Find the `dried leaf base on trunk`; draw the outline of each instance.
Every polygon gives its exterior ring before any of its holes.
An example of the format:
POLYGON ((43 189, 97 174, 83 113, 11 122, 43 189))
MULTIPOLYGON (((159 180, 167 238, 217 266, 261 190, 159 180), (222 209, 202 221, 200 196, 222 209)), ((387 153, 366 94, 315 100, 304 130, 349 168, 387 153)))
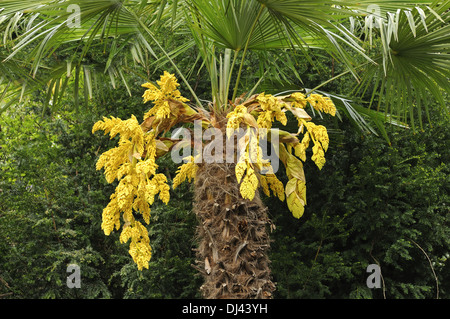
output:
POLYGON ((270 262, 266 253, 270 246, 267 227, 270 223, 266 210, 257 193, 253 201, 246 200, 241 197, 235 175, 235 164, 214 164, 201 164, 197 173, 195 185, 195 198, 194 209, 199 222, 197 233, 199 240, 199 246, 197 252, 197 263, 196 268, 204 275, 204 282, 201 289, 204 298, 212 299, 225 298, 234 299, 254 298, 261 299, 271 298, 276 285, 271 281, 270 262))

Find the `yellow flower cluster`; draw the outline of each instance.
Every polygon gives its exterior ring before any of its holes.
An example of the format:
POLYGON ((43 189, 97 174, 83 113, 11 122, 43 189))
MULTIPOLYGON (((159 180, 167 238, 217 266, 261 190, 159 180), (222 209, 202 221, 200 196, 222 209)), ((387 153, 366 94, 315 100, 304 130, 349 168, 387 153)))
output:
MULTIPOLYGON (((246 199, 253 200, 254 196, 259 184, 258 179, 253 168, 252 169, 251 165, 247 165, 246 170, 246 174, 242 180, 240 187, 240 192, 243 198, 246 199)), ((242 171, 242 167, 239 167, 239 169, 237 165, 236 167, 239 172, 242 171)), ((237 176, 238 182, 239 183, 242 177, 241 176, 237 176)))
POLYGON ((151 83, 146 83, 141 86, 147 88, 143 95, 144 104, 149 101, 153 101, 154 107, 149 110, 144 116, 144 120, 150 116, 155 115, 157 119, 169 118, 171 111, 169 101, 173 100, 181 102, 185 102, 189 100, 181 96, 180 91, 176 88, 180 85, 174 75, 169 73, 165 71, 164 73, 157 82, 159 88, 151 83))
POLYGON ((310 140, 310 135, 306 132, 301 142, 297 144, 294 148, 295 152, 295 155, 301 159, 302 161, 306 161, 306 150, 309 146, 310 140))
POLYGON ((303 93, 299 92, 294 92, 296 93, 292 93, 290 97, 294 99, 293 103, 292 104, 293 107, 298 107, 304 109, 306 106, 308 101, 306 97, 303 93))
POLYGON ((335 116, 336 112, 336 108, 334 104, 330 98, 319 94, 310 94, 310 95, 307 99, 309 103, 313 106, 313 108, 321 112, 327 113, 333 116, 335 116))
POLYGON ((287 200, 288 208, 293 214, 294 218, 299 218, 303 215, 304 211, 304 207, 306 204, 306 185, 304 181, 296 178, 291 178, 286 185, 286 191, 285 189, 287 200))
POLYGON ((238 183, 241 183, 240 188, 240 192, 243 198, 253 200, 257 188, 259 184, 258 179, 252 166, 250 162, 250 155, 248 149, 241 157, 240 161, 236 165, 235 170, 236 178, 238 183))
POLYGON ((130 158, 133 154, 137 153, 142 154, 144 150, 144 134, 134 114, 130 119, 123 121, 117 118, 111 117, 111 119, 104 117, 103 121, 99 121, 94 124, 92 131, 93 133, 99 130, 105 131, 105 134, 110 133, 111 138, 120 133, 119 146, 111 149, 102 154, 97 162, 96 167, 99 170, 104 167, 106 180, 111 183, 118 177, 118 173, 123 171, 124 168, 120 169, 130 158))
POLYGON ((295 218, 299 218, 303 215, 304 211, 304 207, 306 204, 306 181, 302 161, 292 154, 291 155, 291 151, 282 146, 280 149, 280 154, 282 157, 286 167, 286 174, 289 180, 288 181, 285 188, 285 192, 287 204, 289 209, 295 218))
POLYGON ((173 187, 174 189, 187 179, 189 183, 193 178, 194 180, 197 173, 198 167, 198 166, 194 161, 194 157, 190 156, 188 162, 184 164, 179 167, 176 173, 176 175, 173 181, 173 187))
POLYGON ((130 254, 137 265, 139 270, 142 270, 144 267, 148 269, 148 263, 151 257, 151 248, 149 243, 149 239, 148 232, 145 226, 138 221, 134 221, 134 223, 127 224, 124 228, 119 238, 121 243, 125 243, 131 239, 129 251, 130 254))
POLYGON ((249 113, 247 113, 247 108, 243 105, 237 105, 234 110, 228 113, 227 116, 227 124, 226 131, 228 136, 232 134, 234 130, 240 129, 239 128, 241 123, 244 122, 244 116, 249 113))
POLYGON ((325 159, 325 155, 322 147, 321 147, 317 144, 315 144, 312 149, 313 150, 313 154, 311 158, 316 164, 320 170, 321 169, 322 169, 326 161, 325 159))
POLYGON ((269 94, 260 93, 255 99, 261 109, 256 122, 248 117, 253 117, 244 105, 239 105, 231 112, 227 116, 227 135, 240 127, 242 122, 257 129, 247 132, 246 141, 240 145, 244 148, 244 152, 236 165, 235 170, 237 181, 240 185, 240 192, 243 198, 253 200, 256 191, 260 184, 267 195, 270 196, 270 189, 282 200, 284 200, 284 188, 282 183, 278 180, 274 174, 261 175, 259 172, 263 167, 267 169, 270 163, 265 163, 262 159, 262 151, 259 145, 259 129, 270 129, 275 118, 285 126, 287 123, 287 118, 283 110, 284 102, 280 99, 269 94))
POLYGON ((132 116, 129 120, 122 120, 113 117, 110 119, 106 118, 94 124, 92 131, 103 130, 113 137, 120 133, 119 145, 107 151, 100 156, 96 165, 97 170, 104 168, 107 182, 112 183, 115 179, 119 181, 114 193, 111 195, 109 204, 104 208, 102 216, 102 228, 105 235, 109 235, 114 229, 119 230, 121 213, 123 213, 124 226, 120 238, 122 243, 131 239, 129 252, 139 269, 148 268, 148 263, 151 257, 151 249, 146 228, 133 216, 133 211, 140 213, 144 221, 148 224, 150 220, 150 205, 153 204, 156 194, 166 205, 170 200, 169 187, 166 176, 162 174, 156 174, 157 167, 156 160, 156 141, 153 133, 143 131, 136 118, 132 116))
POLYGON ((280 157, 285 165, 289 180, 285 187, 270 170, 265 176, 261 172, 263 168, 270 167, 270 163, 265 163, 261 158, 261 150, 259 145, 252 145, 252 139, 240 140, 239 146, 245 151, 234 169, 238 183, 241 183, 240 190, 242 197, 250 200, 254 198, 256 190, 260 185, 266 195, 270 197, 271 191, 282 200, 286 198, 288 207, 296 218, 300 218, 303 214, 306 203, 306 181, 302 161, 306 161, 306 152, 312 140, 314 144, 312 148, 313 154, 311 158, 321 170, 325 162, 325 153, 328 148, 329 140, 326 128, 321 125, 317 125, 310 121, 311 117, 304 110, 308 103, 316 110, 334 115, 336 114, 336 108, 330 99, 319 94, 311 94, 307 96, 299 91, 286 96, 275 96, 263 93, 256 95, 239 105, 227 115, 227 135, 244 124, 249 128, 255 129, 253 134, 257 136, 263 133, 259 129, 271 129, 274 121, 279 121, 282 125, 287 125, 286 111, 290 111, 298 120, 299 132, 304 133, 302 140, 298 140, 296 135, 285 132, 279 134, 280 140, 280 147, 283 151, 280 157), (291 153, 293 147, 295 156, 291 153))
POLYGON ((327 151, 329 144, 329 139, 328 135, 327 130, 323 125, 317 125, 312 122, 303 121, 304 126, 306 127, 306 131, 303 138, 301 142, 294 147, 295 155, 304 161, 306 160, 306 150, 309 146, 310 141, 312 140, 314 144, 313 149, 312 147, 313 154, 311 158, 321 170, 326 161, 325 158, 325 152, 327 151))
POLYGON ((335 116, 336 112, 336 108, 334 104, 330 98, 322 95, 313 93, 306 97, 303 93, 295 92, 290 97, 294 99, 292 106, 296 107, 305 108, 308 101, 312 107, 317 110, 335 116))
POLYGON ((284 186, 273 173, 273 169, 269 161, 262 158, 262 150, 259 144, 259 138, 257 130, 252 130, 247 132, 248 135, 244 137, 245 141, 242 146, 244 149, 235 168, 235 174, 238 183, 241 183, 240 188, 240 192, 243 198, 246 199, 253 200, 257 189, 261 185, 265 194, 270 197, 270 190, 283 201, 284 199, 284 186), (263 170, 267 173, 264 175, 260 172, 263 170))
POLYGON ((258 127, 263 128, 267 128, 267 129, 271 128, 274 120, 275 119, 285 125, 287 124, 287 119, 285 114, 282 109, 284 103, 277 98, 269 94, 260 93, 256 99, 261 107, 262 111, 259 114, 257 121, 258 127))
POLYGON ((281 201, 284 201, 285 197, 284 186, 282 182, 273 174, 267 174, 265 175, 260 175, 260 181, 263 192, 267 195, 265 196, 270 196, 270 191, 271 190, 281 201))
MULTIPOLYGON (((118 184, 102 214, 102 228, 105 234, 109 235, 114 229, 119 230, 121 225, 121 215, 124 223, 120 237, 120 241, 124 243, 130 240, 129 252, 139 269, 148 268, 148 263, 151 257, 151 249, 147 229, 137 218, 133 213, 139 213, 146 224, 150 222, 150 207, 154 202, 155 198, 159 193, 159 199, 166 204, 170 201, 169 186, 165 175, 156 173, 157 169, 156 158, 168 152, 169 149, 165 143, 167 139, 161 140, 157 138, 163 124, 164 129, 168 128, 172 122, 172 117, 180 113, 192 116, 196 112, 183 103, 189 100, 181 96, 177 88, 179 85, 174 75, 165 71, 156 84, 146 83, 141 86, 148 88, 143 94, 144 102, 153 101, 154 106, 144 115, 144 124, 140 124, 133 114, 129 120, 123 120, 114 117, 106 118, 94 124, 92 133, 101 130, 113 137, 121 135, 117 146, 101 154, 96 164, 97 171, 104 168, 105 178, 109 184, 118 179, 118 184), (177 108, 175 113, 171 106, 177 108), (156 118, 147 120, 146 119, 153 116, 156 118)), ((175 187, 187 178, 190 179, 195 177, 197 166, 192 162, 182 166, 175 181, 175 187)))
MULTIPOLYGON (((306 150, 309 146, 311 141, 315 144, 312 148, 313 154, 311 158, 321 170, 325 162, 325 152, 328 148, 329 143, 329 139, 327 131, 325 127, 321 125, 317 125, 310 121, 302 114, 297 112, 293 112, 297 117, 301 133, 306 127, 302 140, 294 146, 295 155, 303 161, 306 161, 306 150)), ((306 180, 304 175, 302 162, 295 157, 289 152, 286 157, 287 173, 289 179, 285 190, 288 207, 295 217, 298 218, 302 216, 304 212, 304 207, 306 204, 306 180)), ((336 109, 332 101, 327 97, 317 94, 311 94, 307 97, 303 93, 297 92, 290 95, 291 101, 291 108, 299 108, 304 109, 308 103, 315 109, 321 112, 328 113, 334 117, 336 113, 336 109)))

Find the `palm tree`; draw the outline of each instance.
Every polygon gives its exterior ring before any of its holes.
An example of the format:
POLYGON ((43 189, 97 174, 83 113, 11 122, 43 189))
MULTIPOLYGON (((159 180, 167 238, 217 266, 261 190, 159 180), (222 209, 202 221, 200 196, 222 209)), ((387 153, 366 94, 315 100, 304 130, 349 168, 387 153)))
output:
POLYGON ((4 42, 10 51, 5 61, 12 61, 26 49, 32 51, 22 63, 31 69, 31 79, 38 75, 49 55, 62 46, 72 46, 75 53, 64 63, 52 67, 48 80, 48 99, 57 99, 69 84, 73 85, 77 102, 80 84, 83 80, 86 97, 92 94, 93 71, 101 71, 95 78, 103 80, 120 78, 127 88, 126 71, 143 74, 129 68, 126 56, 118 53, 129 47, 133 60, 145 69, 148 65, 145 54, 168 61, 176 75, 165 72, 156 83, 145 80, 144 102, 153 102, 141 122, 134 116, 128 119, 105 118, 94 125, 93 131, 102 130, 113 136, 120 134, 119 145, 101 155, 97 163, 97 169, 104 168, 107 182, 120 181, 103 214, 102 228, 106 234, 122 228, 120 241, 130 243, 130 254, 140 269, 146 267, 151 256, 148 233, 142 222, 149 223, 151 206, 157 194, 165 204, 170 200, 170 188, 166 175, 157 172, 156 158, 192 145, 195 152, 186 155, 173 182, 174 188, 186 180, 194 180, 194 209, 198 219, 197 269, 204 275, 203 295, 207 298, 270 298, 275 288, 270 272, 268 227, 271 223, 258 192, 259 187, 268 196, 273 195, 286 202, 294 217, 301 218, 306 204, 306 181, 303 169, 307 147, 312 146, 312 159, 320 169, 324 164, 329 141, 326 127, 314 124, 307 111, 347 116, 362 129, 374 132, 368 118, 385 134, 383 123, 414 122, 415 114, 421 119, 421 107, 427 109, 426 99, 433 98, 446 108, 442 90, 449 91, 449 1, 376 1, 236 0, 216 1, 202 0, 170 1, 3 1, 4 42), (246 77, 244 63, 252 51, 276 50, 286 56, 300 55, 312 63, 314 50, 323 50, 348 69, 315 88, 306 88, 272 95, 257 91, 262 77, 249 92, 242 92, 241 79, 246 77), (187 48, 195 46, 210 77, 211 101, 205 101, 199 98, 175 60, 187 48), (154 35, 163 23, 169 23, 173 29, 190 35, 185 45, 169 53, 154 35), (357 84, 354 91, 343 97, 320 91, 324 84, 351 73, 357 84), (92 45, 106 45, 110 40, 113 44, 106 65, 93 69, 83 59, 92 45), (285 186, 276 176, 275 163, 263 156, 265 141, 284 166, 289 180, 285 186), (194 122, 193 136, 186 131, 183 139, 167 136, 171 129, 194 122), (286 125, 287 113, 298 123, 298 132, 273 129, 274 121, 286 125), (365 93, 375 86, 367 107, 352 102, 352 97, 365 93), (75 28, 67 23, 75 12, 66 10, 70 4, 80 7, 81 18, 75 28), (380 54, 371 56, 361 47, 381 42, 380 54), (223 151, 230 140, 236 146, 229 159, 223 151), (182 96, 178 88, 180 84, 191 93, 192 102, 182 96), (355 55, 364 58, 364 63, 356 63, 355 55), (201 161, 206 153, 212 161, 201 161), (377 102, 377 111, 370 109, 377 102))

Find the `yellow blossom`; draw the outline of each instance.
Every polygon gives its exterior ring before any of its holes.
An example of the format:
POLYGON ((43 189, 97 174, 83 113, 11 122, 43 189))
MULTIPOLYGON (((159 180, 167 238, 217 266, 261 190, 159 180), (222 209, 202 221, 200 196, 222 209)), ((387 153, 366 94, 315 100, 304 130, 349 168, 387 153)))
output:
POLYGON ((316 164, 320 170, 322 168, 326 161, 324 155, 324 151, 322 147, 320 145, 316 144, 315 144, 312 149, 313 150, 313 154, 311 158, 316 164))
POLYGON ((254 196, 259 184, 257 176, 256 177, 254 170, 248 166, 246 175, 243 179, 240 186, 240 192, 243 198, 246 199, 253 200, 254 196))
POLYGON ((266 177, 264 175, 260 175, 260 184, 266 196, 270 197, 270 192, 266 177))
POLYGON ((159 166, 155 163, 155 159, 151 157, 149 157, 149 158, 143 161, 139 161, 136 165, 136 172, 144 174, 146 176, 150 174, 151 175, 155 174, 155 172, 158 167, 159 166))
POLYGON ((118 176, 118 172, 122 165, 128 161, 129 161, 129 155, 133 148, 133 144, 129 141, 120 141, 118 147, 113 148, 107 151, 100 156, 96 164, 96 169, 99 170, 104 168, 105 172, 105 177, 108 183, 112 183, 118 176))
POLYGON ((169 190, 170 192, 170 187, 167 183, 167 177, 163 174, 156 174, 151 181, 153 185, 152 191, 153 191, 155 195, 159 192, 159 198, 166 204, 168 203, 170 199, 170 195, 169 190))
POLYGON ((241 161, 237 163, 235 167, 235 171, 236 179, 239 184, 242 178, 243 177, 248 165, 246 161, 241 161))
POLYGON ((131 239, 129 252, 137 266, 140 271, 144 268, 148 268, 148 263, 151 258, 151 248, 149 242, 148 231, 139 221, 135 221, 129 225, 125 226, 119 238, 121 243, 125 243, 131 239))
POLYGON ((292 106, 294 107, 298 107, 303 109, 306 107, 307 101, 306 96, 302 93, 298 92, 294 92, 296 93, 291 94, 291 98, 295 99, 294 100, 294 102, 292 102, 292 106))
POLYGON ((321 112, 327 113, 333 116, 335 116, 336 111, 336 107, 332 101, 329 97, 325 97, 319 94, 310 94, 310 95, 307 99, 309 103, 313 106, 313 108, 321 112))
POLYGON ((111 199, 111 200, 108 204, 103 210, 102 219, 102 223, 101 227, 106 235, 108 235, 113 231, 114 227, 115 227, 117 231, 120 227, 120 211, 118 205, 117 206, 116 194, 112 194, 111 199))
POLYGON ((305 132, 304 136, 301 142, 299 143, 294 147, 295 155, 301 159, 301 160, 306 161, 306 150, 309 146, 310 138, 310 136, 308 132, 305 132))
POLYGON ((227 136, 230 136, 233 132, 235 130, 239 129, 240 125, 244 120, 244 114, 247 114, 247 108, 243 105, 237 105, 233 111, 228 113, 227 116, 227 124, 226 128, 227 136))
POLYGON ((144 133, 135 116, 133 115, 129 120, 123 120, 112 117, 110 119, 106 118, 94 124, 93 128, 93 132, 104 129, 105 133, 109 133, 112 138, 120 133, 119 146, 111 149, 102 154, 99 158, 96 165, 96 169, 99 170, 104 167, 105 171, 105 177, 109 184, 116 178, 120 179, 129 167, 123 165, 129 161, 133 155, 138 156, 144 152, 144 133))
POLYGON ((318 125, 314 130, 314 135, 315 139, 321 143, 324 150, 325 151, 327 151, 329 144, 329 139, 327 131, 328 130, 324 127, 326 126, 318 125))
POLYGON ((157 119, 161 119, 168 118, 171 114, 171 110, 169 102, 171 100, 182 102, 185 102, 189 100, 181 96, 180 92, 177 88, 179 85, 174 75, 169 73, 165 71, 164 73, 157 82, 159 88, 151 83, 146 83, 141 86, 147 88, 143 95, 144 104, 149 101, 153 101, 154 106, 144 115, 144 120, 150 116, 155 115, 157 119))
POLYGON ((320 125, 316 125, 311 122, 305 123, 305 125, 314 142, 313 153, 314 154, 312 157, 313 161, 316 162, 317 166, 321 169, 325 163, 324 152, 327 151, 329 144, 329 139, 328 135, 327 130, 324 126, 320 125))
POLYGON ((283 183, 273 174, 267 174, 266 177, 267 183, 270 187, 270 188, 277 197, 282 201, 284 201, 285 198, 284 189, 283 183))
POLYGON ((176 175, 173 181, 173 187, 174 189, 187 179, 189 183, 191 179, 195 179, 195 178, 198 168, 198 166, 195 162, 194 164, 194 160, 193 156, 190 156, 189 161, 179 167, 176 173, 176 175))
POLYGON ((287 124, 287 118, 285 114, 282 109, 284 103, 272 95, 268 94, 260 93, 256 99, 259 103, 262 109, 257 120, 258 127, 263 128, 271 128, 274 120, 275 119, 285 125, 287 124))

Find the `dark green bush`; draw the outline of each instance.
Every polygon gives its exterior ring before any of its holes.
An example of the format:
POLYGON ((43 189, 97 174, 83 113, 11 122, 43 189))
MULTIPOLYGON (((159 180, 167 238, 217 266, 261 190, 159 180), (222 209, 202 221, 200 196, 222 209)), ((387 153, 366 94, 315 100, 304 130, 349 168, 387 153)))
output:
POLYGON ((341 125, 345 129, 340 136, 331 136, 332 144, 327 154, 327 163, 320 173, 311 165, 306 168, 308 192, 308 203, 305 215, 297 222, 274 206, 270 208, 278 227, 274 237, 272 258, 275 278, 278 282, 277 298, 436 298, 438 292, 440 298, 449 298, 450 209, 449 205, 450 183, 448 162, 450 158, 449 148, 443 146, 450 138, 449 124, 435 117, 434 126, 426 125, 424 132, 414 132, 402 129, 392 129, 390 134, 392 146, 377 136, 363 136, 341 125), (380 264, 384 288, 369 290, 366 285, 366 269, 369 264, 380 264))

